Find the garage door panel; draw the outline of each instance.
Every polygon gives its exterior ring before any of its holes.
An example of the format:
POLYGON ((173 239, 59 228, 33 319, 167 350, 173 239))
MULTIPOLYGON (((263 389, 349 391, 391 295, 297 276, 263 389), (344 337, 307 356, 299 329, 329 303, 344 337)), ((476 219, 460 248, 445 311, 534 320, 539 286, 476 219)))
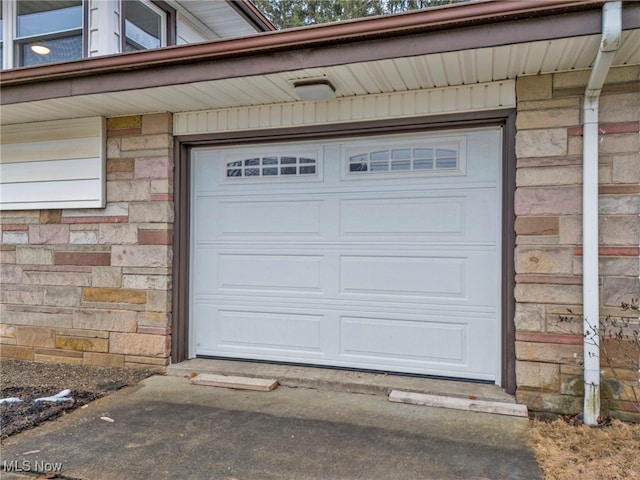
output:
POLYGON ((264 235, 309 235, 320 236, 322 202, 299 199, 294 199, 286 201, 267 201, 263 199, 249 202, 220 202, 217 206, 219 211, 221 235, 247 236, 259 234, 264 235))
POLYGON ((410 256, 340 256, 340 290, 342 294, 394 295, 428 297, 464 298, 466 291, 466 259, 410 256), (430 271, 439 271, 437 276, 425 274, 430 271))
POLYGON ((341 342, 341 353, 346 356, 357 357, 366 357, 379 361, 383 359, 393 359, 397 362, 417 362, 434 361, 460 365, 467 363, 466 353, 467 325, 457 322, 446 323, 442 322, 432 322, 386 318, 375 318, 342 316, 340 320, 341 342))
POLYGON ((217 315, 219 322, 217 347, 224 349, 256 351, 256 349, 276 351, 297 352, 311 352, 322 353, 321 331, 323 316, 318 314, 293 313, 272 311, 268 312, 248 310, 230 310, 222 308, 218 310, 217 315))
POLYGON ((256 290, 322 292, 322 266, 324 257, 320 255, 291 255, 246 253, 248 254, 219 254, 217 259, 218 271, 218 285, 221 290, 234 290, 238 293, 245 292, 250 295, 256 290))

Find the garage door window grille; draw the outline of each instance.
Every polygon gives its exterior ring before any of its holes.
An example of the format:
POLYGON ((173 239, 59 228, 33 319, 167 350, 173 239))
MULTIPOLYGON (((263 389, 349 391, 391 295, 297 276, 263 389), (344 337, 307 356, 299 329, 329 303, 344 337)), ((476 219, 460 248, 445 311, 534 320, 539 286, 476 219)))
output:
POLYGON ((456 171, 460 170, 460 157, 458 147, 454 145, 440 147, 395 148, 379 149, 350 155, 348 161, 348 174, 396 172, 437 172, 456 171))
POLYGON ((226 176, 229 178, 252 177, 278 177, 305 176, 317 174, 317 160, 313 158, 298 156, 286 156, 274 156, 254 157, 231 161, 226 163, 226 176))

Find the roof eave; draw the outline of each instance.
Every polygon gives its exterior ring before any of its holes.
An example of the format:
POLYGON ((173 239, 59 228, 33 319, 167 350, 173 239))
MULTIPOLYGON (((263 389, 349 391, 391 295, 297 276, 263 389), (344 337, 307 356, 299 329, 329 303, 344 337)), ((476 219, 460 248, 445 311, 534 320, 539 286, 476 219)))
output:
POLYGON ((280 31, 273 31, 246 37, 214 41, 111 56, 98 57, 69 62, 13 69, 2 72, 2 81, 0 88, 39 82, 82 77, 112 72, 161 67, 168 64, 173 65, 251 55, 274 53, 278 51, 300 49, 318 46, 337 45, 350 42, 392 36, 410 35, 478 24, 483 24, 590 10, 599 8, 605 0, 562 1, 552 0, 536 0, 523 2, 519 0, 482 0, 443 7, 353 20, 280 31))

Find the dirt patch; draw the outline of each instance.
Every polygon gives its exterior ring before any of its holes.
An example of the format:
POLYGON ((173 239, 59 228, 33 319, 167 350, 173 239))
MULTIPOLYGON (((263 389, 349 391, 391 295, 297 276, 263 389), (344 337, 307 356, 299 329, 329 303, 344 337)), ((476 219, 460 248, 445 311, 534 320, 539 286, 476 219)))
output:
POLYGON ((6 359, 0 361, 0 398, 17 397, 23 402, 0 404, 0 440, 18 432, 34 427, 43 422, 57 417, 128 385, 132 385, 153 374, 148 371, 140 369, 127 369, 34 362, 6 359), (68 396, 73 400, 62 402, 34 402, 35 399, 54 395, 66 389, 72 390, 68 396))
POLYGON ((562 419, 549 422, 533 421, 531 431, 531 445, 543 470, 545 480, 572 480, 576 479, 587 480, 640 480, 640 424, 630 424, 615 420, 606 426, 590 427, 583 425, 573 425, 562 419))

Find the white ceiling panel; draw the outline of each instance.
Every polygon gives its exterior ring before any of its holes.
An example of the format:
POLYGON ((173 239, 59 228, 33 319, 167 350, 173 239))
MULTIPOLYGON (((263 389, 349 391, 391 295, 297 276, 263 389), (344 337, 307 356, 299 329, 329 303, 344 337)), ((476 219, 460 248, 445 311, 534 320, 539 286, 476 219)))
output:
MULTIPOLYGON (((1 118, 4 124, 98 115, 106 116, 156 112, 179 112, 287 103, 299 101, 292 87, 293 80, 325 76, 333 82, 338 98, 464 85, 511 79, 524 75, 586 69, 590 67, 599 46, 599 35, 455 52, 298 70, 260 76, 236 78, 162 87, 40 101, 27 104, 3 105, 1 118)), ((623 32, 623 40, 614 61, 616 66, 640 63, 640 30, 623 32)))

